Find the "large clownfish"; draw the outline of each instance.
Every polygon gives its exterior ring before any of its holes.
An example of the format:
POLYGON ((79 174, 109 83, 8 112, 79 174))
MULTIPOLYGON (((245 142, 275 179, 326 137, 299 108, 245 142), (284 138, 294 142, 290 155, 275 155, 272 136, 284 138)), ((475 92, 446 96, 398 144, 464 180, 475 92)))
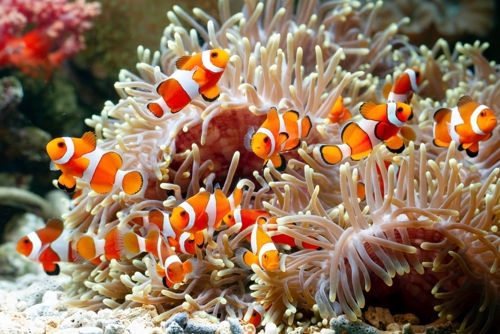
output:
POLYGON ((244 144, 247 149, 254 152, 259 158, 264 159, 264 167, 270 159, 275 168, 279 171, 284 171, 286 168, 286 161, 281 153, 299 148, 300 140, 307 137, 311 129, 312 125, 308 115, 299 120, 299 113, 293 110, 289 110, 283 114, 279 114, 276 108, 273 107, 268 111, 267 118, 256 133, 252 127, 245 136, 244 144))
POLYGON ((492 135, 493 130, 496 126, 498 121, 493 110, 472 100, 469 96, 462 96, 459 100, 456 107, 450 108, 441 108, 436 111, 434 115, 434 127, 433 131, 434 135, 434 145, 441 147, 449 147, 452 140, 456 142, 459 150, 465 150, 469 157, 477 157, 479 149, 479 142, 488 140, 492 135))
POLYGON ((76 252, 73 241, 69 242, 65 240, 69 234, 69 230, 65 230, 62 221, 55 219, 49 219, 45 227, 30 233, 19 240, 16 246, 16 250, 27 257, 31 260, 41 263, 45 272, 49 275, 59 275, 60 269, 58 262, 75 262, 83 260, 76 252))
POLYGON ((223 73, 229 59, 229 55, 225 50, 219 49, 212 49, 190 56, 187 55, 179 58, 176 63, 176 71, 167 79, 159 83, 156 89, 161 98, 147 104, 147 108, 155 116, 159 118, 166 113, 176 113, 181 110, 200 94, 207 101, 211 102, 216 100, 220 94, 217 84, 223 73))
POLYGON ((383 89, 383 95, 387 98, 387 102, 400 102, 410 104, 411 100, 413 96, 413 93, 417 91, 420 84, 421 79, 421 75, 419 70, 414 68, 408 68, 395 81, 394 85, 386 84, 383 89))
POLYGON ((204 190, 189 198, 178 206, 174 208, 170 217, 170 222, 175 229, 196 234, 198 232, 208 228, 208 234, 211 238, 215 229, 219 228, 223 218, 232 210, 233 210, 240 204, 242 196, 242 188, 236 188, 231 196, 226 197, 220 189, 216 189, 213 195, 204 190))
POLYGON ((174 228, 171 223, 169 215, 167 213, 157 209, 154 209, 149 212, 147 216, 133 219, 133 222, 140 226, 141 226, 148 230, 151 225, 157 226, 170 245, 175 248, 176 252, 180 253, 193 255, 196 254, 196 247, 203 248, 204 242, 204 236, 202 230, 195 233, 183 232, 182 230, 174 228))
POLYGON ((386 146, 388 150, 394 153, 399 153, 403 152, 405 146, 402 138, 397 135, 399 131, 406 121, 411 119, 413 115, 412 107, 407 104, 399 102, 390 102, 386 104, 376 105, 370 101, 360 106, 360 112, 363 118, 357 122, 350 122, 346 124, 341 133, 341 139, 344 144, 336 145, 317 145, 314 150, 314 155, 316 159, 327 164, 336 164, 346 157, 351 157, 352 160, 359 160, 369 155, 375 145, 383 142, 386 146))
POLYGON ((122 240, 123 244, 122 248, 127 256, 135 256, 144 252, 148 252, 158 259, 160 264, 156 264, 156 269, 159 276, 163 278, 163 283, 165 287, 170 287, 175 283, 183 283, 187 275, 192 276, 197 276, 199 271, 203 269, 197 265, 197 259, 193 258, 188 260, 183 263, 165 239, 157 228, 152 228, 145 238, 142 237, 131 231, 124 233, 122 240))
POLYGON ((73 192, 76 187, 76 177, 80 178, 89 183, 92 190, 102 194, 110 192, 116 184, 121 189, 127 194, 130 195, 136 194, 142 191, 147 183, 147 178, 145 173, 139 170, 131 171, 124 171, 120 170, 123 164, 121 156, 117 153, 112 151, 105 151, 97 147, 95 135, 91 132, 87 132, 80 138, 63 137, 54 139, 47 144, 46 149, 49 156, 52 161, 51 169, 56 170, 61 170, 62 174, 58 180, 58 187, 69 192, 73 192))
POLYGON ((235 255, 237 263, 244 268, 250 268, 253 263, 268 271, 276 271, 279 267, 279 253, 271 238, 261 224, 255 224, 251 236, 251 246, 252 252, 244 248, 238 248, 235 255))

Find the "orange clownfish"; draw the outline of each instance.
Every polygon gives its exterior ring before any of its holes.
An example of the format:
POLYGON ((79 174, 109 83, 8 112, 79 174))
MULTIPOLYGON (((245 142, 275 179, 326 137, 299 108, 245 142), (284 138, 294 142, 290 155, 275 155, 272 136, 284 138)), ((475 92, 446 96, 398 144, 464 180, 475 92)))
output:
POLYGON ((259 158, 264 159, 264 168, 267 163, 270 160, 275 168, 279 171, 284 171, 286 168, 286 161, 280 152, 293 150, 299 147, 300 143, 300 139, 306 138, 311 130, 312 124, 308 115, 299 120, 299 113, 293 110, 289 110, 283 114, 279 114, 276 108, 272 107, 267 114, 267 118, 256 133, 252 127, 245 136, 244 145, 249 151, 253 151, 259 158))
MULTIPOLYGON (((246 322, 251 324, 253 325, 257 328, 261 323, 265 315, 265 311, 266 311, 262 305, 252 305, 252 312, 250 316, 246 322)), ((244 318, 245 320, 246 318, 246 314, 244 318)), ((247 311, 247 313, 249 309, 248 307, 247 311)))
POLYGON ((235 209, 240 204, 242 196, 242 188, 236 188, 231 196, 226 197, 221 189, 216 189, 213 195, 204 190, 191 197, 173 209, 170 219, 172 226, 176 229, 196 234, 198 232, 208 228, 208 235, 211 236, 214 230, 220 227, 222 220, 230 211, 235 209))
MULTIPOLYGON (((257 221, 259 217, 270 217, 269 212, 265 210, 249 209, 235 209, 228 213, 222 220, 226 225, 231 226, 235 225, 237 222, 242 224, 240 231, 244 230, 248 227, 254 225, 257 221)), ((246 237, 248 241, 251 241, 251 234, 248 234, 246 237)), ((265 223, 265 220, 260 222, 265 223)))
POLYGON ((159 118, 166 113, 177 113, 190 103, 196 97, 201 94, 204 99, 209 102, 215 101, 219 97, 220 93, 217 83, 221 77, 229 60, 229 55, 225 50, 219 49, 214 49, 201 52, 192 56, 187 55, 179 58, 176 63, 176 69, 172 75, 167 79, 159 83, 156 90, 161 97, 154 101, 147 104, 148 109, 155 116, 159 118))
POLYGON ((157 272, 159 276, 163 277, 163 283, 165 287, 170 287, 175 283, 182 283, 188 274, 196 275, 198 271, 197 260, 193 258, 183 263, 165 239, 161 235, 160 231, 156 228, 152 228, 145 238, 142 237, 131 231, 127 232, 123 235, 123 248, 126 254, 130 256, 135 256, 144 252, 148 252, 158 259, 160 263, 156 265, 157 272))
POLYGON ((46 149, 49 156, 52 160, 51 169, 56 170, 61 170, 62 174, 58 180, 58 187, 69 192, 73 192, 76 187, 76 181, 75 177, 81 178, 89 183, 92 190, 102 194, 110 192, 116 183, 127 195, 136 194, 143 190, 148 182, 145 173, 139 170, 131 171, 123 171, 119 169, 122 167, 122 158, 118 153, 111 151, 105 151, 97 147, 95 135, 91 132, 87 132, 80 138, 63 137, 54 139, 47 144, 46 149))
POLYGON ((420 84, 421 79, 421 75, 419 70, 414 68, 408 68, 395 81, 394 85, 386 84, 383 89, 383 94, 386 98, 388 102, 400 102, 410 104, 411 100, 413 96, 413 93, 417 91, 420 84))
POLYGON ((176 251, 185 254, 196 254, 196 247, 203 248, 204 244, 204 234, 200 231, 194 234, 177 229, 172 226, 169 215, 161 210, 153 209, 148 214, 148 216, 133 219, 133 222, 143 227, 147 230, 149 230, 149 226, 152 224, 158 227, 162 234, 167 240, 170 246, 174 247, 176 251))
POLYGON ((92 236, 87 234, 80 237, 76 242, 76 249, 79 255, 84 259, 90 261, 97 259, 104 254, 107 261, 111 261, 113 259, 120 260, 121 251, 118 245, 117 241, 119 237, 119 231, 116 226, 105 235, 103 239, 100 239, 95 235, 92 236))
POLYGON ((386 146, 388 150, 394 153, 399 153, 403 152, 405 146, 402 138, 397 135, 399 131, 406 121, 411 119, 413 115, 412 107, 407 104, 399 102, 390 102, 385 104, 377 105, 371 102, 367 102, 360 106, 360 112, 363 118, 357 122, 348 122, 342 130, 341 137, 343 144, 337 145, 320 145, 315 148, 314 153, 316 159, 327 164, 336 164, 346 157, 351 157, 352 160, 359 160, 369 155, 375 145, 383 142, 386 146))
POLYGON ((434 115, 434 127, 433 131, 434 135, 434 145, 441 147, 449 147, 452 140, 457 144, 459 150, 466 150, 468 157, 477 157, 479 149, 479 142, 488 140, 492 135, 492 133, 498 122, 494 112, 489 107, 479 104, 466 95, 461 97, 458 102, 456 107, 450 108, 441 108, 436 111, 434 115))
POLYGON ((235 254, 237 263, 244 268, 249 268, 253 263, 268 271, 276 271, 279 267, 279 253, 271 238, 260 223, 255 225, 251 235, 251 245, 252 251, 242 248, 237 249, 235 254))
POLYGON ((328 116, 328 118, 332 124, 335 123, 341 123, 348 120, 352 118, 350 111, 346 108, 344 106, 343 100, 342 96, 339 96, 339 97, 332 108, 328 116))
POLYGON ((75 262, 81 260, 74 248, 73 241, 69 242, 64 239, 69 235, 69 230, 65 230, 62 221, 55 219, 49 219, 45 227, 30 233, 19 240, 16 247, 17 251, 34 261, 42 263, 44 271, 49 275, 58 275, 60 272, 58 262, 75 262))

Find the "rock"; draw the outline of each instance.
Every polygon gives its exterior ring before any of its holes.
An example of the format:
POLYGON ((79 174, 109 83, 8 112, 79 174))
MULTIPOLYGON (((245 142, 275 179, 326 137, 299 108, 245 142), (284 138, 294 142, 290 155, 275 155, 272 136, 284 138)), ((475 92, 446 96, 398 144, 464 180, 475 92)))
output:
POLYGON ((350 334, 377 334, 381 332, 379 330, 368 325, 363 323, 359 320, 352 322, 344 315, 340 315, 340 316, 336 318, 332 318, 330 322, 330 329, 334 329, 336 333, 343 333, 346 331, 350 334))
POLYGON ((79 329, 79 334, 103 334, 103 330, 101 328, 97 327, 83 327, 79 329))
POLYGON ((375 307, 369 306, 367 310, 364 315, 367 322, 376 328, 384 330, 388 325, 395 322, 395 321, 388 309, 379 307, 375 307))
POLYGON ((407 314, 398 314, 394 316, 395 323, 396 322, 400 324, 404 324, 408 323, 412 325, 419 325, 420 321, 418 317, 413 314, 409 313, 405 313, 407 314))

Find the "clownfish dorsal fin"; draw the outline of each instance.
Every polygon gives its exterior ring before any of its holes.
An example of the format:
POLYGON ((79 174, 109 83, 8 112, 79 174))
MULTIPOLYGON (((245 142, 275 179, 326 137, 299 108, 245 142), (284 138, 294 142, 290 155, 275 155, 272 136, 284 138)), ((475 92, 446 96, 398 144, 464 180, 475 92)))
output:
POLYGON ((94 133, 90 131, 86 132, 85 132, 81 139, 82 139, 82 141, 89 145, 91 147, 95 149, 96 145, 96 137, 94 133))
POLYGON ((461 97, 458 102, 457 105, 459 107, 463 106, 471 102, 474 102, 470 96, 466 95, 465 95, 461 97))
POLYGON ((362 117, 366 119, 373 119, 373 115, 372 117, 370 117, 370 113, 376 106, 376 104, 372 102, 366 102, 361 105, 359 110, 362 117))
POLYGON ((244 139, 244 146, 248 151, 252 152, 251 144, 254 133, 255 135, 255 131, 254 127, 250 127, 247 133, 245 134, 244 139))
POLYGON ((280 132, 278 136, 277 147, 280 147, 289 137, 288 133, 284 132, 280 132))
POLYGON ((46 223, 46 228, 55 230, 60 231, 62 232, 64 228, 64 225, 62 221, 58 219, 49 219, 46 223))
POLYGON ((267 115, 267 120, 271 122, 276 122, 276 124, 279 124, 279 117, 278 112, 276 108, 277 107, 271 107, 267 115))
POLYGON ((297 122, 299 118, 299 114, 297 111, 293 110, 289 110, 282 115, 286 125, 289 122, 297 122))
POLYGON ((177 69, 187 69, 183 67, 187 64, 186 63, 191 59, 191 56, 187 55, 180 57, 176 62, 175 64, 177 69))

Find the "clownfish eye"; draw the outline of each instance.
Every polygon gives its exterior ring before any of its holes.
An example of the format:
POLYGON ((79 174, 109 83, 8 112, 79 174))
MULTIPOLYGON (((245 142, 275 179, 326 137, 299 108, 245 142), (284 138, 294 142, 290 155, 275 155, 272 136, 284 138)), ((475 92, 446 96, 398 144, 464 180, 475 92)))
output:
POLYGON ((181 217, 183 217, 188 213, 186 211, 182 211, 180 214, 181 217))
POLYGON ((397 107, 397 112, 403 112, 403 107, 399 107, 398 109, 397 107))
POLYGON ((415 71, 415 76, 418 78, 420 74, 419 72, 415 71))
POLYGON ((227 215, 228 219, 232 219, 232 215, 228 215, 228 217, 227 215))
POLYGON ((267 254, 264 254, 264 259, 267 259, 267 254))
POLYGON ((194 243, 194 240, 188 240, 189 245, 190 244, 194 243))
POLYGON ((173 271, 169 268, 168 267, 167 271, 170 275, 172 272, 173 271))
POLYGON ((28 239, 24 239, 23 243, 24 241, 24 244, 28 244, 29 242, 29 240, 28 239))
POLYGON ((257 315, 258 314, 254 311, 252 314, 253 317, 256 317, 257 315))
POLYGON ((268 143, 269 139, 269 137, 265 136, 267 137, 264 137, 263 141, 265 142, 263 143, 268 143))
POLYGON ((65 143, 61 141, 62 142, 58 142, 57 145, 59 148, 64 148, 65 147, 65 143))
POLYGON ((218 53, 216 52, 212 52, 211 55, 212 58, 216 58, 218 55, 218 53))
POLYGON ((480 113, 480 116, 483 117, 485 116, 485 112, 484 111, 480 113))

